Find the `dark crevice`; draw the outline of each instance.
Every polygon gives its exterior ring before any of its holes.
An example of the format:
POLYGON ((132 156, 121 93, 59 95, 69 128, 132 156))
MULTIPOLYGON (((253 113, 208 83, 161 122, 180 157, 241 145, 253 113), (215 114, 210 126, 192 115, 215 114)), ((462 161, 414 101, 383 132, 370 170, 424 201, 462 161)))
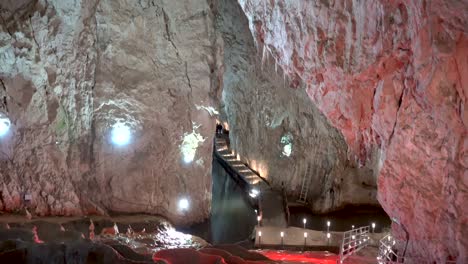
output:
MULTIPOLYGON (((193 89, 192 87, 190 78, 188 74, 188 64, 186 60, 185 62, 185 76, 187 80, 187 85, 189 86, 190 90, 190 94, 188 96, 189 102, 193 102, 193 89)), ((190 107, 188 111, 189 117, 190 122, 192 119, 190 107)), ((192 127, 192 124, 190 124, 190 127, 192 127)))
POLYGON ((191 91, 191 95, 193 93, 193 89, 191 85, 191 81, 188 74, 188 69, 187 60, 185 63, 185 74, 187 81, 189 87, 191 91))
POLYGON ((0 79, 0 84, 5 94, 3 97, 3 103, 2 101, 3 106, 2 106, 8 114, 9 111, 8 110, 8 105, 7 98, 6 93, 7 95, 6 86, 3 81, 4 80, 0 79))
POLYGON ((38 49, 39 51, 40 49, 40 47, 36 38, 35 33, 32 22, 32 18, 33 17, 29 16, 30 27, 31 29, 32 37, 38 49))
POLYGON ((404 90, 403 90, 400 96, 398 103, 396 114, 395 122, 393 126, 392 131, 389 137, 389 145, 390 145, 395 132, 395 129, 397 125, 398 121, 399 110, 400 110, 402 104, 402 100, 404 95, 404 90))
POLYGON ((165 8, 162 8, 163 16, 165 24, 166 36, 167 39, 171 44, 174 47, 177 57, 180 57, 178 50, 173 40, 172 39, 170 29, 170 21, 168 16, 164 9, 165 8))
MULTIPOLYGON (((6 21, 1 14, 0 12, 0 17, 1 21, 4 26, 6 30, 10 36, 11 37, 13 38, 13 34, 12 33, 8 27, 7 23, 6 22, 6 21)), ((1 12, 1 8, 0 10, 1 12)))

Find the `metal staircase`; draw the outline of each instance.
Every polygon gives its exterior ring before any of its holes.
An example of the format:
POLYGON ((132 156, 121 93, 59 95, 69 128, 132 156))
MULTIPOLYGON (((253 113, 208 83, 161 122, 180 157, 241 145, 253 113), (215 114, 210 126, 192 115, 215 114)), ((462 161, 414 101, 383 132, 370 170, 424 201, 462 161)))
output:
POLYGON ((301 191, 300 194, 298 202, 303 203, 307 203, 307 196, 310 184, 311 178, 311 165, 310 162, 307 166, 307 169, 302 181, 301 191))

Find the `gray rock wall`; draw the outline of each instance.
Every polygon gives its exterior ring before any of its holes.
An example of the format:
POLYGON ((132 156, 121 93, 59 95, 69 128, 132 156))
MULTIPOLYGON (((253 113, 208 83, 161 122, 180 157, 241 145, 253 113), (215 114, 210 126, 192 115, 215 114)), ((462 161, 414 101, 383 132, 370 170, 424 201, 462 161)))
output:
POLYGON ((262 47, 256 47, 249 28, 249 22, 237 1, 218 0, 216 25, 224 40, 224 55, 225 71, 223 81, 222 106, 222 119, 229 125, 231 145, 243 160, 265 177, 278 189, 283 183, 292 199, 299 198, 302 182, 305 176, 311 174, 307 199, 314 212, 327 212, 351 204, 378 204, 376 197, 376 178, 371 167, 357 168, 354 162, 347 159, 348 147, 342 136, 328 121, 311 102, 300 83, 295 83, 289 79, 284 79, 282 70, 262 47))
POLYGON ((88 0, 76 1, 31 0, 27 1, 2 1, 0 13, 0 97, 2 113, 9 117, 12 123, 9 133, 0 140, 0 211, 17 211, 24 207, 24 194, 30 194, 32 212, 39 215, 72 215, 114 212, 161 214, 177 222, 191 222, 203 219, 209 214, 211 195, 211 159, 214 119, 204 107, 216 107, 218 91, 221 47, 214 30, 212 13, 207 3, 201 0, 169 1, 143 1, 88 0), (114 146, 110 140, 111 127, 120 122, 130 128, 132 135, 130 144, 126 146, 114 146), (184 196, 190 199, 191 207, 187 213, 178 212, 177 201, 184 196), (187 154, 193 161, 189 163, 184 162, 183 148, 187 154))

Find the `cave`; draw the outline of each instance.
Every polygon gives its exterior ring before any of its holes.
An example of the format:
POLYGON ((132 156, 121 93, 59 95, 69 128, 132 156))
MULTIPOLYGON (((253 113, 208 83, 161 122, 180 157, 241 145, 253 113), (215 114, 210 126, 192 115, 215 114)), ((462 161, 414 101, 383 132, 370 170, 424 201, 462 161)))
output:
POLYGON ((275 263, 468 263, 468 111, 466 105, 468 90, 468 1, 301 0, 0 0, 0 263, 56 263, 275 263))

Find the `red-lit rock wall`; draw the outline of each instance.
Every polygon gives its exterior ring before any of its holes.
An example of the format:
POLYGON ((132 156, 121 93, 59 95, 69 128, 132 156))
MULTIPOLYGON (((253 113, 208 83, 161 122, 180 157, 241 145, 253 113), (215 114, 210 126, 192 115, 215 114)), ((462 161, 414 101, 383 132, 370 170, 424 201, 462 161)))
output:
MULTIPOLYGON (((464 1, 326 1, 282 1, 238 0, 250 21, 250 28, 259 47, 265 46, 281 68, 287 72, 290 87, 294 89, 300 82, 307 84, 307 92, 311 100, 343 135, 350 149, 349 157, 354 157, 363 165, 377 159, 376 170, 380 171, 378 181, 378 198, 387 213, 401 222, 410 232, 410 254, 428 257, 437 261, 456 256, 461 263, 467 259, 468 243, 468 210, 466 204, 468 197, 468 142, 467 138, 468 114, 466 103, 468 88, 468 3, 464 1), (380 151, 371 151, 376 146, 380 151)), ((400 228, 394 226, 395 233, 400 228)))

